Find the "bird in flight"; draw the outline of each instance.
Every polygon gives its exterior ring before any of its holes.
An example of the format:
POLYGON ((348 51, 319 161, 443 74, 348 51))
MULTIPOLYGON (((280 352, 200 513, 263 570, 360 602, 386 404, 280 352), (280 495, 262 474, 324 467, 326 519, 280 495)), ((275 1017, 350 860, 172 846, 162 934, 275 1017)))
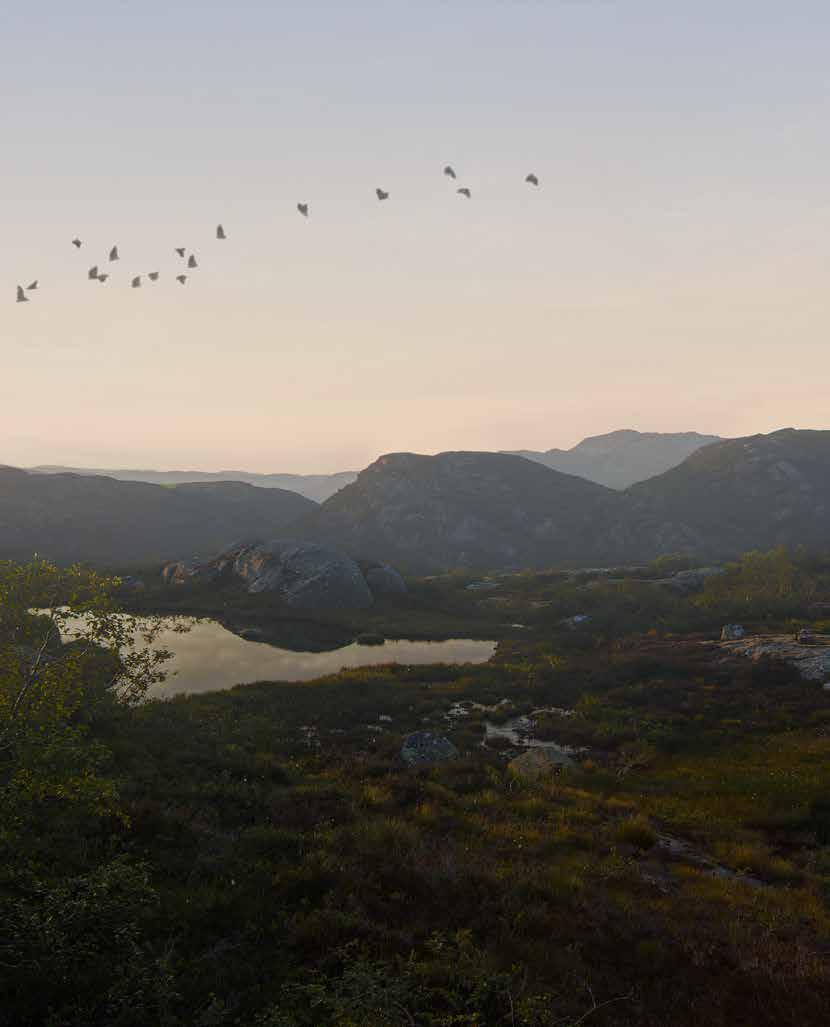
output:
POLYGON ((112 247, 109 253, 109 258, 108 256, 109 261, 116 261, 120 259, 117 245, 112 247))
POLYGON ((131 288, 141 288, 141 276, 137 276, 132 279, 131 284, 131 288))
POLYGON ((176 276, 176 280, 180 285, 184 285, 187 279, 187 275, 181 274, 176 276))
POLYGON ((109 274, 105 273, 97 274, 97 280, 102 283, 105 283, 109 277, 109 274))
POLYGON ((16 302, 19 303, 27 302, 30 300, 26 295, 24 290, 22 286, 18 285, 17 287, 16 302))
POLYGON ((298 203, 297 206, 298 211, 305 217, 309 217, 309 207, 308 203, 298 203))
POLYGON ((99 270, 97 265, 90 268, 88 272, 88 278, 91 280, 95 280, 99 278, 99 270))
POLYGON ((26 291, 32 291, 38 289, 38 280, 35 280, 26 287, 26 291))
POLYGON ((146 275, 150 281, 155 282, 159 279, 159 271, 151 272, 146 275))
POLYGON ((216 229, 216 238, 219 240, 223 240, 227 238, 223 227, 220 223, 216 229))
POLYGON ((380 188, 376 188, 375 192, 379 201, 383 201, 389 198, 389 192, 385 191, 380 188))
POLYGON ((179 256, 179 257, 183 258, 185 257, 186 249, 177 247, 175 251, 179 256))
POLYGON ((452 166, 446 165, 443 170, 443 174, 448 177, 452 179, 456 179, 456 173, 452 166))
POLYGON ((72 240, 72 244, 75 248, 80 249, 82 244, 81 240, 79 238, 75 238, 72 240))
POLYGON ((457 193, 462 195, 469 199, 471 198, 471 190, 466 187, 461 187, 457 189, 457 193))
POLYGON ((191 269, 197 268, 198 266, 195 256, 191 254, 188 259, 187 263, 187 267, 191 269))
POLYGON ((539 178, 533 173, 531 173, 526 176, 525 181, 527 183, 537 186, 539 185, 539 178))

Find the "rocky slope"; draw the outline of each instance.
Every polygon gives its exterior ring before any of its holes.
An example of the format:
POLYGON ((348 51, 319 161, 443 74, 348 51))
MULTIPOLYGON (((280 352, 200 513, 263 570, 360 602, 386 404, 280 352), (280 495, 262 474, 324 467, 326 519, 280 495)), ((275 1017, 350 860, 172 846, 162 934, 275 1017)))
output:
POLYGON ((586 438, 570 450, 554 449, 543 452, 523 450, 514 453, 564 473, 574 474, 615 489, 624 489, 633 484, 662 473, 677 465, 702 447, 721 440, 718 436, 704 435, 695 432, 673 433, 643 433, 632 430, 619 430, 607 434, 586 438))
POLYGON ((770 435, 718 442, 700 449, 676 468, 620 493, 509 454, 447 453, 432 457, 398 454, 382 457, 302 522, 296 530, 305 537, 343 545, 353 552, 390 560, 415 572, 463 566, 489 569, 567 565, 602 565, 647 560, 666 553, 684 552, 708 560, 732 557, 749 549, 801 544, 814 549, 830 548, 830 432, 785 430, 770 435))
POLYGON ((818 549, 830 549, 830 432, 786 429, 769 434, 724 441, 703 448, 676 468, 627 490, 632 506, 628 516, 638 534, 652 537, 655 548, 663 552, 686 551, 704 557, 721 558, 751 549, 767 549, 780 544, 818 549))
POLYGON ((565 561, 600 561, 616 554, 620 542, 612 530, 627 504, 624 496, 574 476, 564 475, 517 456, 490 453, 452 452, 430 457, 404 453, 385 455, 362 472, 355 483, 346 487, 298 524, 295 531, 305 537, 343 546, 353 553, 390 560, 405 568, 425 570, 464 566, 492 569, 547 565, 565 561))
POLYGON ((257 488, 240 482, 189 484, 172 487, 69 474, 36 475, 17 469, 0 467, 0 558, 29 559, 34 552, 60 563, 82 561, 103 565, 157 562, 196 553, 208 556, 241 537, 274 537, 288 524, 317 506, 311 501, 291 491, 257 488))
POLYGON ((242 482, 259 487, 280 489, 292 491, 316 502, 323 502, 341 488, 355 480, 357 476, 356 472, 341 472, 330 474, 296 474, 278 473, 264 474, 235 470, 212 472, 188 471, 165 471, 130 469, 109 470, 76 468, 53 465, 40 465, 29 469, 31 473, 42 474, 70 473, 85 476, 103 476, 123 481, 133 481, 163 485, 175 485, 186 483, 242 482))

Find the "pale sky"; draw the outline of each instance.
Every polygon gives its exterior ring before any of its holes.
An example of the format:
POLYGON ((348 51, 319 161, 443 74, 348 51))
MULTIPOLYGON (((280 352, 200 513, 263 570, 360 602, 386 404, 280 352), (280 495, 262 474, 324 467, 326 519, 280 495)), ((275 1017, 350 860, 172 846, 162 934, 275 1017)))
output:
POLYGON ((829 428, 830 363, 830 4, 779 0, 367 0, 363 3, 188 0, 41 0, 37 5, 5 5, 0 17, 0 104, 2 203, 0 266, 0 463, 310 472, 360 468, 381 453, 402 450, 550 448, 617 427, 743 435, 785 426, 829 428), (86 271, 117 242, 123 257, 106 286, 86 280, 86 271), (201 265, 184 288, 175 283, 177 245, 195 249, 201 265), (474 194, 468 202, 440 172, 448 162, 474 194), (15 288, 37 278, 41 285, 28 304, 15 304, 15 288), (156 269, 160 283, 131 291, 129 277, 156 269), (312 205, 308 222, 294 208, 300 199, 312 205), (522 182, 530 170, 542 180, 538 191, 522 182), (392 193, 384 205, 373 197, 376 185, 392 193), (221 220, 229 239, 212 238, 221 220))

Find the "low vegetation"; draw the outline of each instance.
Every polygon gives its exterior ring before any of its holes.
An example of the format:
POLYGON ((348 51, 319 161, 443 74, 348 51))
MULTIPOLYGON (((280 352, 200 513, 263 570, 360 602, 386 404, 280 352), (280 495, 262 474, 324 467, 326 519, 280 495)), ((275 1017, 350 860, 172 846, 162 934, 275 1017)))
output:
MULTIPOLYGON (((555 1025, 819 1025, 830 1003, 830 694, 788 668, 729 656, 712 641, 723 618, 779 629, 823 622, 810 612, 828 594, 830 563, 780 551, 748 556, 689 596, 652 583, 685 564, 602 575, 535 574, 494 580, 499 588, 470 590, 467 574, 416 582, 410 596, 344 628, 366 630, 433 622, 500 639, 495 659, 481 666, 379 667, 346 671, 308 684, 260 683, 163 702, 138 701, 164 668, 150 648, 129 652, 111 597, 115 583, 80 571, 60 572, 43 564, 0 567, 0 1009, 16 1026, 195 1025, 386 1027, 551 1027, 555 1025), (508 773, 505 747, 484 745, 484 719, 494 721, 536 712, 536 735, 578 748, 575 767, 533 783, 508 773), (398 758, 403 736, 421 728, 448 735, 461 757, 416 773, 398 758), (92 614, 82 639, 62 647, 51 622, 28 611, 67 602, 92 614), (561 622, 577 613, 591 618, 572 627, 561 622)), ((211 599, 177 591, 170 610, 211 599)), ((224 597, 247 614, 249 597, 224 597)))

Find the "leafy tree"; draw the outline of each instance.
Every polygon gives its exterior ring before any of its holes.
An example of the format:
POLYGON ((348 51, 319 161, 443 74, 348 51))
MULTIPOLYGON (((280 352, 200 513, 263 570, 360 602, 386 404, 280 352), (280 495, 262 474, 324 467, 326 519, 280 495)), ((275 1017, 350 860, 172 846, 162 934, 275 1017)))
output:
POLYGON ((162 680, 167 651, 151 648, 161 626, 157 619, 137 623, 119 612, 114 596, 118 581, 75 567, 63 570, 37 558, 27 565, 0 563, 0 1005, 16 1024, 140 1023, 160 980, 156 961, 139 947, 140 919, 155 899, 144 869, 113 853, 126 820, 110 770, 110 753, 98 730, 104 721, 141 700, 151 685, 162 680))

